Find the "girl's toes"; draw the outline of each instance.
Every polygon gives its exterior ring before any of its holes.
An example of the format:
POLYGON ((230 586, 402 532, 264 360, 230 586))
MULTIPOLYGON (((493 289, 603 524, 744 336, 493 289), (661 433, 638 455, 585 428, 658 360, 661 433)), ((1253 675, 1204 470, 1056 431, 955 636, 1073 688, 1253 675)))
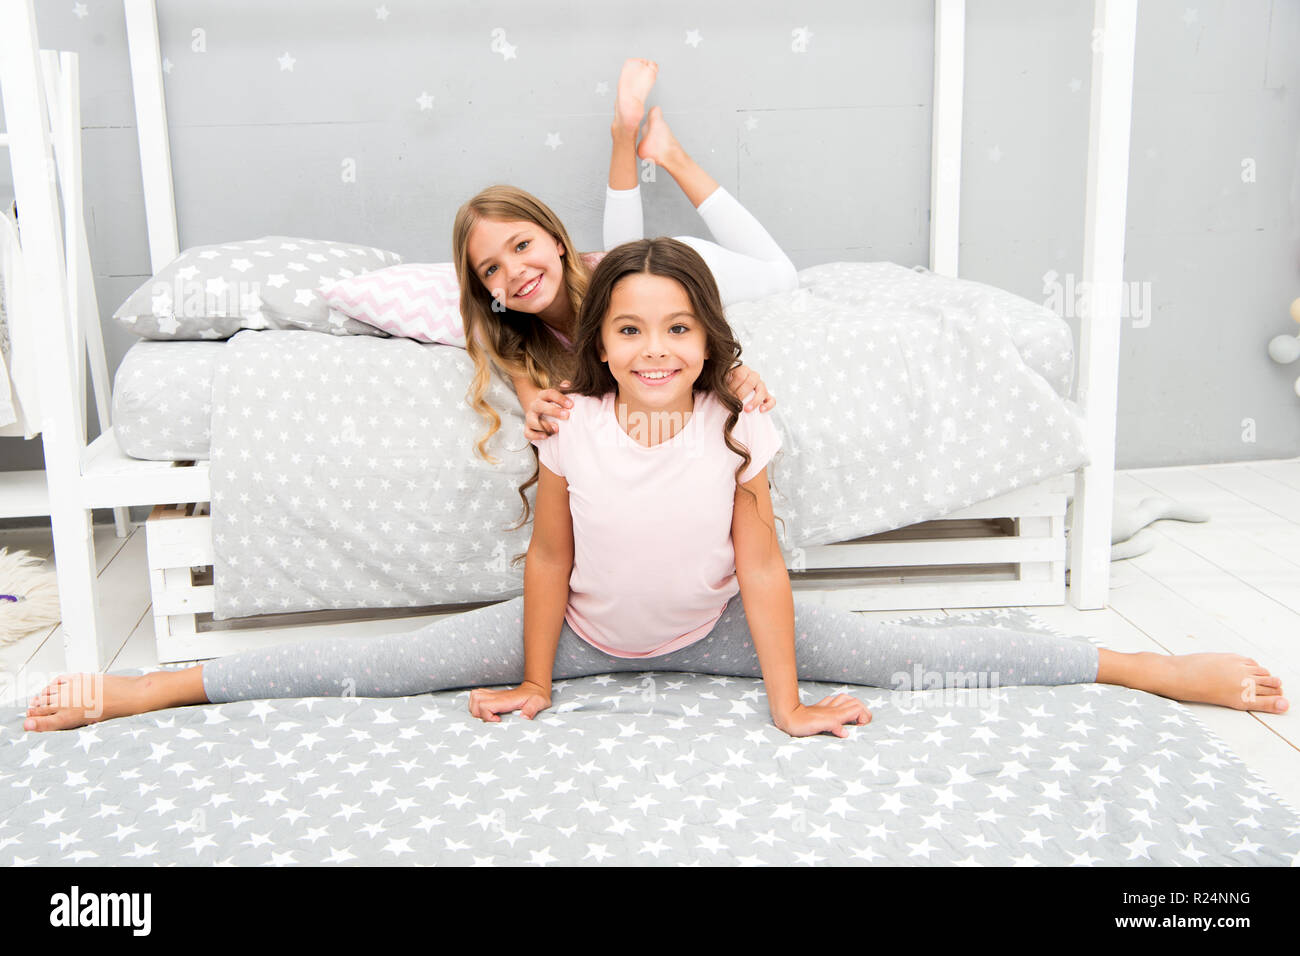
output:
POLYGON ((1278 713, 1283 713, 1289 709, 1289 702, 1278 693, 1267 688, 1258 688, 1255 693, 1248 695, 1242 695, 1243 709, 1251 711, 1258 711, 1278 713))
POLYGON ((42 708, 37 712, 28 716, 24 722, 24 729, 28 731, 43 731, 59 729, 56 710, 51 708, 42 708))

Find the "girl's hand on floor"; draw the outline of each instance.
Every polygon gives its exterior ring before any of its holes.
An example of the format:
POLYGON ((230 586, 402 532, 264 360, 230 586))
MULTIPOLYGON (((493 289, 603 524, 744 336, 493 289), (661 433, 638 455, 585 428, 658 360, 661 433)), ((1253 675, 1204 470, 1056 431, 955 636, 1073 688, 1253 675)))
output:
POLYGON ((846 694, 828 696, 814 705, 808 706, 801 704, 782 719, 774 722, 779 728, 794 737, 809 736, 824 732, 829 732, 840 737, 848 737, 847 724, 866 724, 872 719, 870 711, 859 700, 846 694))
MULTIPOLYGON (((552 388, 540 391, 533 400, 525 415, 525 434, 528 441, 541 440, 558 431, 558 422, 543 422, 540 417, 544 415, 554 418, 568 418, 568 409, 574 404, 571 399, 560 391, 552 388)), ((570 382, 566 381, 562 385, 567 386, 570 382)))
POLYGON ((775 399, 770 394, 757 372, 747 366, 741 365, 729 371, 727 378, 727 384, 737 398, 744 402, 754 393, 752 400, 746 403, 744 411, 751 411, 756 408, 763 412, 769 411, 775 404, 775 399))
POLYGON ((524 718, 533 719, 537 713, 550 707, 551 700, 549 691, 526 681, 517 688, 505 690, 496 690, 480 688, 471 690, 469 697, 469 710, 472 715, 488 722, 500 722, 500 714, 519 710, 524 718))

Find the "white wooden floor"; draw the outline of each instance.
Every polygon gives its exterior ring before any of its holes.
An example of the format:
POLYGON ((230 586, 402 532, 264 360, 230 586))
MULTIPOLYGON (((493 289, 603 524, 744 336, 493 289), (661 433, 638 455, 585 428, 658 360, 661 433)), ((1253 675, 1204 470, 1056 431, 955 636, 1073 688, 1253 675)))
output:
MULTIPOLYGON (((1113 650, 1182 653, 1205 650, 1232 651, 1252 657, 1283 678, 1288 700, 1300 700, 1300 459, 1128 471, 1117 475, 1116 498, 1133 502, 1160 493, 1209 511, 1213 519, 1204 525, 1165 520, 1151 526, 1159 542, 1148 554, 1113 564, 1108 608, 1084 612, 1069 606, 1030 609, 1058 629, 1100 637, 1113 650)), ((109 670, 156 666, 143 529, 119 540, 110 525, 95 527, 101 592, 110 633, 123 635, 109 670)), ((1300 809, 1300 718, 1294 714, 1266 716, 1195 704, 1197 715, 1294 807, 1300 809)), ((29 687, 35 678, 47 679, 62 672, 62 630, 55 626, 0 648, 0 701, 12 698, 11 690, 29 687)), ((49 559, 52 549, 48 528, 0 532, 0 547, 25 550, 49 559)), ((892 612, 869 612, 889 619, 900 615, 892 612)), ((956 608, 917 615, 950 613, 956 608)))

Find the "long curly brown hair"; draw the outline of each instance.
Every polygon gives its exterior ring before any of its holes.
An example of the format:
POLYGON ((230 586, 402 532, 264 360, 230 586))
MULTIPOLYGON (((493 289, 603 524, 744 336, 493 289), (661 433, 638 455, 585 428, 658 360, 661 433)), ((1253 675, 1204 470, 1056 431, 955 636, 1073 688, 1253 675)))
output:
POLYGON ((487 453, 487 444, 501 426, 501 415, 484 399, 490 384, 492 364, 508 375, 526 374, 539 388, 550 388, 569 377, 573 358, 537 316, 494 306, 494 299, 475 274, 469 259, 469 235, 480 219, 531 222, 548 232, 565 247, 562 257, 564 286, 575 311, 580 307, 587 290, 590 271, 577 252, 562 222, 543 202, 520 188, 498 184, 485 188, 461 206, 454 219, 452 243, 454 264, 460 289, 460 310, 464 325, 467 352, 475 363, 475 372, 466 394, 468 404, 486 421, 487 428, 475 445, 476 454, 495 465, 499 461, 487 453))
MULTIPOLYGON (((752 461, 748 449, 731 435, 744 406, 727 384, 727 374, 740 363, 741 347, 725 317, 716 282, 707 264, 691 246, 673 239, 663 237, 626 242, 609 252, 594 269, 578 314, 573 345, 574 363, 570 387, 559 389, 566 394, 576 394, 598 398, 617 390, 617 382, 600 355, 602 327, 616 283, 630 274, 650 274, 675 280, 686 293, 705 334, 707 356, 692 392, 712 394, 728 411, 723 436, 726 447, 743 459, 734 472, 738 488, 742 486, 739 478, 752 461)), ((511 530, 518 528, 529 520, 531 513, 526 491, 540 479, 540 464, 529 479, 517 489, 523 504, 521 517, 511 530)), ((512 564, 523 558, 523 554, 514 557, 512 564)))

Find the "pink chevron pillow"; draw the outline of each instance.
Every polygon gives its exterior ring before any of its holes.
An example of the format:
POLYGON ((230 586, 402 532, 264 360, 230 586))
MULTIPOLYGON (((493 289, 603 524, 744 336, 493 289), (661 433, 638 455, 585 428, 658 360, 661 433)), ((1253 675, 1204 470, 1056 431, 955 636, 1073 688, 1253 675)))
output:
MULTIPOLYGON (((460 292, 453 265, 449 263, 431 264, 401 264, 339 280, 324 290, 323 295, 328 305, 349 317, 394 335, 428 343, 440 343, 465 348, 463 323, 459 311, 460 292)), ((592 269, 606 253, 582 253, 583 262, 592 269)))
POLYGON ((459 286, 451 263, 398 265, 339 280, 323 291, 327 304, 349 317, 394 335, 423 342, 465 346, 463 326, 459 311, 459 286))

